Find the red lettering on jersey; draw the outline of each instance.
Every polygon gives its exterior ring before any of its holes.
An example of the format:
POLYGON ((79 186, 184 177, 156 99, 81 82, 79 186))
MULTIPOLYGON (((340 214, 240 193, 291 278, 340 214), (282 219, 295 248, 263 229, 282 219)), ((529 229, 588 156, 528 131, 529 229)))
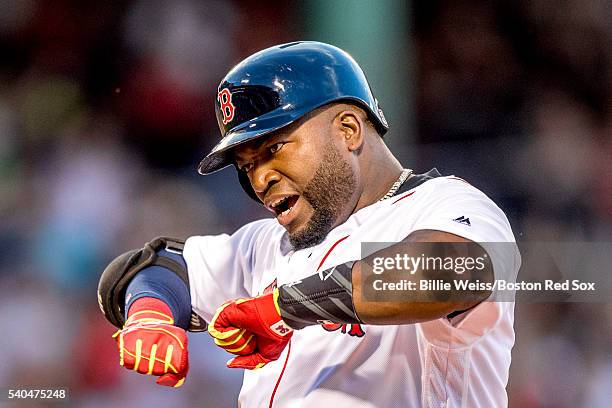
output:
POLYGON ((235 107, 232 103, 232 95, 228 88, 225 88, 218 93, 218 101, 220 105, 220 109, 223 115, 223 121, 222 119, 224 125, 232 121, 234 117, 235 107))
POLYGON ((365 335, 365 331, 363 329, 360 324, 350 324, 351 327, 348 333, 351 336, 358 337, 362 337, 365 335))
POLYGON ((350 328, 347 333, 347 327, 349 324, 333 323, 322 324, 323 329, 330 332, 339 330, 340 328, 342 334, 347 334, 354 337, 362 337, 366 334, 364 330, 360 324, 351 324, 350 323, 350 328))
POLYGON ((337 323, 325 323, 327 324, 322 324, 323 329, 327 331, 335 331, 339 329, 343 326, 343 324, 337 323))

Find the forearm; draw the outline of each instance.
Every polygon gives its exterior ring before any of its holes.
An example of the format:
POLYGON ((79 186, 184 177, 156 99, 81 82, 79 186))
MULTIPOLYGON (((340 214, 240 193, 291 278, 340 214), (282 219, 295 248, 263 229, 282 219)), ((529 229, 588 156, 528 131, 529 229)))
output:
POLYGON ((177 324, 191 331, 201 331, 206 330, 206 323, 196 314, 191 309, 191 305, 188 272, 186 263, 182 257, 183 241, 160 237, 155 239, 148 243, 141 249, 128 251, 114 259, 103 272, 98 287, 98 301, 101 309, 107 319, 118 328, 122 328, 129 308, 134 301, 146 297, 159 299, 169 306, 177 324))
POLYGON ((404 285, 410 285, 414 288, 419 288, 420 281, 430 282, 429 289, 415 289, 402 292, 403 300, 393 299, 386 299, 384 295, 381 300, 371 300, 363 293, 373 289, 367 288, 368 282, 364 282, 371 273, 361 271, 361 267, 367 266, 362 260, 354 265, 352 277, 353 289, 353 302, 356 314, 363 323, 384 325, 417 323, 436 319, 450 315, 455 312, 470 309, 488 297, 490 293, 485 291, 463 291, 459 292, 436 289, 447 283, 451 284, 452 275, 430 274, 426 271, 418 271, 413 275, 401 275, 401 279, 392 279, 392 281, 405 280, 404 285))
MULTIPOLYGON (((188 330, 191 311, 191 300, 188 287, 181 278, 167 269, 160 266, 149 266, 138 273, 129 283, 126 291, 125 308, 126 313, 130 310, 130 306, 136 301, 143 298, 153 298, 158 299, 168 306, 173 316, 176 325, 188 330)), ((186 268, 186 264, 181 255, 170 253, 162 249, 158 255, 168 257, 186 268)))
POLYGON ((402 242, 380 251, 363 259, 334 267, 294 284, 284 285, 279 288, 279 305, 283 318, 293 327, 298 328, 327 321, 338 323, 407 324, 437 319, 458 311, 469 309, 488 297, 490 292, 483 290, 467 290, 457 291, 451 281, 460 279, 472 283, 493 281, 493 271, 485 252, 480 246, 460 237, 436 231, 429 234, 420 231, 402 242), (438 257, 458 259, 464 255, 475 256, 485 254, 486 264, 482 269, 462 272, 440 268, 416 267, 409 272, 396 268, 386 268, 383 274, 373 272, 374 258, 388 259, 395 258, 397 254, 421 259, 438 257), (414 290, 375 292, 372 287, 374 280, 390 282, 403 282, 414 290), (438 283, 428 288, 420 287, 420 281, 438 283), (449 283, 451 290, 440 289, 442 283, 449 283), (453 242, 469 244, 466 251, 462 244, 453 246, 453 242))

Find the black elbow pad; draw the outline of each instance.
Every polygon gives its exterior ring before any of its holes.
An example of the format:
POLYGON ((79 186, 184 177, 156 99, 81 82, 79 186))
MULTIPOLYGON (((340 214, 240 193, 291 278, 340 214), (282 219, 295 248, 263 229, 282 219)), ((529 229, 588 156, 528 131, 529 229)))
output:
MULTIPOLYGON (((130 281, 138 272, 150 266, 161 266, 177 274, 189 288, 189 282, 187 270, 183 265, 167 257, 159 256, 157 252, 164 249, 170 252, 182 254, 185 241, 164 237, 158 237, 146 244, 143 248, 126 252, 116 258, 106 267, 101 276, 98 287, 97 296, 99 306, 106 319, 117 328, 122 328, 125 322, 125 292, 130 281)), ((206 331, 206 322, 192 311, 189 331, 206 331)))

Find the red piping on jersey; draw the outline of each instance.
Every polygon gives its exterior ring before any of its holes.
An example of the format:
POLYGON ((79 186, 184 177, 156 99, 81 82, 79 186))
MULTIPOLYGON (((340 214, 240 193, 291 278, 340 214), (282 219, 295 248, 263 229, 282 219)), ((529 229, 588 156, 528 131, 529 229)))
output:
POLYGON ((328 251, 322 259, 317 269, 317 271, 319 270, 329 255, 332 251, 338 244, 350 236, 348 235, 347 235, 335 242, 328 251))
POLYGON ((290 340, 288 346, 287 351, 287 355, 281 372, 276 383, 270 398, 269 408, 272 408, 276 391, 277 391, 279 385, 284 373, 289 358, 291 347, 291 342, 290 340))
MULTIPOLYGON (((284 364, 278 379, 271 395, 269 406, 269 408, 272 408, 274 400, 275 395, 287 365, 288 360, 290 355, 291 345, 291 340, 288 345, 287 354, 284 364)), ((349 237, 348 235, 341 238, 333 244, 322 259, 316 271, 318 271, 325 261, 329 255, 338 244, 349 237)))
MULTIPOLYGON (((272 408, 274 400, 275 395, 283 375, 289 358, 291 347, 291 340, 288 345, 287 354, 283 367, 278 379, 274 388, 270 399, 269 408, 272 408)), ((348 235, 341 238, 332 245, 321 261, 317 269, 318 270, 323 264, 329 255, 332 251, 338 244, 350 236, 348 235)))
POLYGON ((447 176, 448 179, 451 179, 458 180, 467 184, 470 185, 470 183, 463 179, 455 176, 447 176))
POLYGON ((414 190, 413 192, 408 193, 394 201, 392 204, 394 204, 405 198, 406 198, 414 194, 414 190))

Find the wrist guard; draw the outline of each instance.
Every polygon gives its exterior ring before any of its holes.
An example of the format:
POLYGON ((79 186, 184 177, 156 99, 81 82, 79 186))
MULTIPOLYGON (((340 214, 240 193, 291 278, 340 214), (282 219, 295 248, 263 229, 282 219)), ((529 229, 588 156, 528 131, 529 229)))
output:
POLYGON ((356 314, 353 303, 352 284, 351 278, 353 262, 347 262, 306 278, 300 281, 280 286, 279 291, 278 303, 283 320, 294 329, 300 329, 310 325, 332 323, 361 323, 356 314))

